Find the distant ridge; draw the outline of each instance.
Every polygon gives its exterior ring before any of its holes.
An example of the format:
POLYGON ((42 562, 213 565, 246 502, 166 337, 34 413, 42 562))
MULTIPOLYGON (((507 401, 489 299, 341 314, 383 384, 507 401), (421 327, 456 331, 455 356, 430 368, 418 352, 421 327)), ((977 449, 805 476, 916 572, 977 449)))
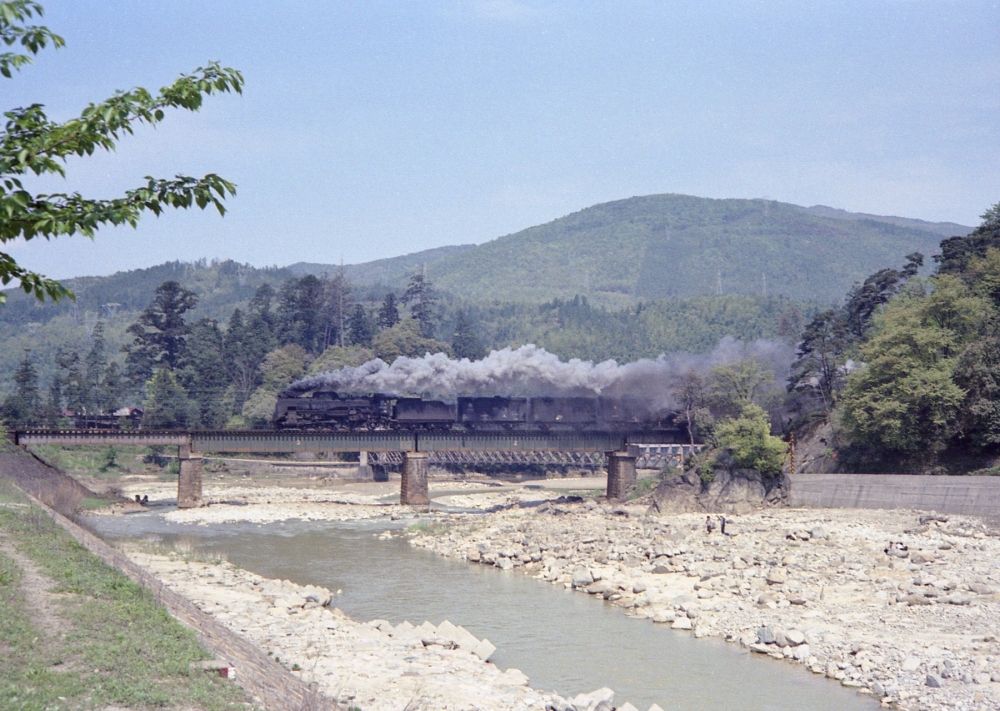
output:
MULTIPOLYGON (((405 281, 414 270, 423 266, 433 264, 444 258, 475 248, 473 244, 445 246, 391 258, 386 258, 364 263, 344 266, 345 274, 351 282, 365 285, 378 284, 393 284, 405 281)), ((339 269, 339 265, 299 262, 286 267, 289 271, 299 276, 310 274, 319 276, 335 274, 339 269)))
MULTIPOLYGON (((937 250, 942 237, 971 232, 970 226, 850 212, 824 206, 805 207, 762 199, 713 199, 673 194, 629 198, 595 205, 555 220, 478 245, 446 247, 345 267, 348 276, 357 283, 398 285, 422 265, 439 288, 467 301, 515 301, 540 302, 583 294, 599 305, 622 306, 641 300, 716 294, 782 295, 799 300, 827 303, 840 300, 851 285, 880 268, 901 265, 906 255, 919 250, 929 259, 937 250)), ((337 266, 299 263, 288 269, 298 272, 329 272, 337 266)))
POLYGON ((892 216, 885 216, 863 213, 854 213, 841 209, 820 205, 803 208, 807 212, 819 216, 853 220, 869 220, 938 233, 944 237, 959 236, 965 236, 975 228, 950 222, 931 222, 917 219, 892 216))

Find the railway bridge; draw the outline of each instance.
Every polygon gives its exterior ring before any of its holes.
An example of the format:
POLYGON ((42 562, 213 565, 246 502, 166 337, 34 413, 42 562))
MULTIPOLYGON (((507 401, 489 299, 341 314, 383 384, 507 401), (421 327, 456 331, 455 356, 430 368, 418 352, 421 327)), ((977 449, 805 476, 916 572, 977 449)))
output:
POLYGON ((669 433, 547 432, 464 433, 460 432, 390 431, 344 432, 322 431, 158 431, 136 430, 27 430, 14 433, 18 445, 44 444, 106 446, 176 446, 180 463, 177 502, 180 509, 202 506, 202 456, 208 453, 371 452, 391 458, 400 457, 402 461, 400 504, 418 507, 429 507, 427 472, 429 456, 445 460, 475 453, 557 453, 598 455, 604 453, 608 472, 607 497, 619 501, 636 479, 636 459, 641 455, 649 456, 649 449, 686 448, 669 433))

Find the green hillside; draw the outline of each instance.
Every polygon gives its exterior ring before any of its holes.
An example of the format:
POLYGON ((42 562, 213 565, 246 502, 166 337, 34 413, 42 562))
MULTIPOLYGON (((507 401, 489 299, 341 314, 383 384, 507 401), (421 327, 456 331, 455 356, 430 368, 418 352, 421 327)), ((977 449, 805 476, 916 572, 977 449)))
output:
MULTIPOLYGON (((882 267, 901 264, 905 255, 918 250, 930 258, 943 236, 968 233, 971 228, 953 224, 851 213, 821 206, 807 208, 772 201, 728 199, 720 200, 670 194, 639 197, 596 205, 550 222, 473 247, 432 250, 347 268, 350 278, 366 284, 382 280, 389 283, 423 265, 438 287, 464 299, 541 302, 585 294, 595 303, 621 307, 639 300, 719 294, 742 294, 764 295, 779 295, 799 300, 827 303, 840 300, 853 283, 882 267)), ((314 269, 330 269, 321 265, 308 265, 314 269)))
MULTIPOLYGON (((373 314, 387 289, 402 294, 409 276, 423 265, 442 298, 436 337, 450 342, 458 307, 472 315, 483 344, 491 348, 534 342, 564 357, 632 359, 677 350, 708 351, 725 335, 747 339, 776 335, 779 317, 797 303, 800 314, 808 315, 816 305, 840 300, 852 283, 883 267, 900 265, 908 252, 936 253, 942 235, 962 226, 855 214, 818 206, 810 208, 759 200, 715 200, 676 195, 661 195, 628 199, 594 206, 554 221, 480 245, 452 246, 345 267, 354 298, 373 314)), ((0 312, 0 394, 9 391, 16 366, 28 349, 44 384, 52 375, 57 348, 84 353, 95 321, 103 320, 110 354, 126 341, 125 330, 162 282, 175 279, 200 297, 188 320, 209 316, 224 324, 235 307, 245 304, 260 284, 279 285, 302 274, 335 274, 338 266, 300 263, 286 268, 258 269, 230 261, 173 263, 106 276, 74 278, 65 283, 77 294, 76 302, 41 303, 14 289, 0 312)))
MULTIPOLYGON (((404 282, 414 271, 426 265, 432 265, 445 258, 457 255, 467 250, 474 249, 475 245, 468 244, 435 248, 397 257, 381 259, 369 262, 344 266, 345 276, 353 283, 362 285, 393 284, 404 282)), ((289 271, 299 276, 310 274, 319 276, 336 274, 341 268, 337 265, 329 265, 317 263, 299 262, 286 267, 289 271)))
POLYGON ((763 294, 765 278, 768 292, 800 300, 827 302, 839 300, 851 286, 882 266, 901 264, 905 255, 918 250, 928 255, 937 251, 941 234, 872 220, 852 220, 815 216, 793 205, 757 200, 712 200, 675 194, 632 198, 591 207, 552 222, 510 235, 436 262, 427 271, 440 287, 470 298, 539 301, 585 293, 612 304, 628 300, 705 295, 719 292, 743 294, 763 294))
POLYGON ((822 205, 816 205, 802 209, 812 214, 825 217, 853 220, 872 220, 936 233, 944 237, 968 234, 973 228, 950 222, 930 222, 917 219, 894 216, 883 216, 866 213, 854 213, 840 209, 822 205))

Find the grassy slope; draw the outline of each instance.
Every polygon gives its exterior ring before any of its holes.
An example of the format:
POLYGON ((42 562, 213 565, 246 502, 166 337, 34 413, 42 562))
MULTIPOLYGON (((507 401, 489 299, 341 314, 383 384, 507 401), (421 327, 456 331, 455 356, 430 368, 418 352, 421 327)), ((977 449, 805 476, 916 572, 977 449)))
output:
POLYGON ((245 697, 241 689, 213 675, 188 670, 190 662, 211 658, 191 632, 172 619, 148 592, 89 553, 5 481, 0 481, 0 535, 49 579, 56 595, 47 598, 55 613, 38 621, 37 589, 28 595, 22 585, 25 570, 9 555, 0 554, 0 672, 0 707, 12 711, 40 711, 44 709, 96 709, 111 706, 137 708, 166 707, 214 710, 244 708, 245 697))

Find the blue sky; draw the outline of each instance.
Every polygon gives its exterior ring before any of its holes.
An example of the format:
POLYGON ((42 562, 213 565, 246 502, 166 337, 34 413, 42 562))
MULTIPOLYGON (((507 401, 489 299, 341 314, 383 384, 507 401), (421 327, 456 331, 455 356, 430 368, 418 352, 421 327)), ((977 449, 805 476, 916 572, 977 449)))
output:
POLYGON ((45 52, 12 80, 1 80, 0 107, 44 102, 53 118, 67 118, 119 88, 161 86, 211 59, 244 71, 245 94, 210 98, 200 113, 175 112, 157 128, 140 130, 111 154, 69 161, 68 179, 38 181, 34 187, 109 198, 141 183, 143 177, 216 172, 239 184, 226 218, 198 211, 146 218, 137 229, 102 229, 94 243, 82 237, 12 246, 21 263, 56 277, 113 272, 174 259, 230 258, 260 266, 301 261, 356 263, 442 245, 485 241, 597 203, 637 195, 672 192, 712 197, 764 197, 806 205, 825 204, 851 210, 977 224, 979 214, 1000 199, 1000 13, 998 3, 908 0, 816 2, 469 1, 171 2, 48 0, 44 22, 68 41, 64 50, 45 52))

